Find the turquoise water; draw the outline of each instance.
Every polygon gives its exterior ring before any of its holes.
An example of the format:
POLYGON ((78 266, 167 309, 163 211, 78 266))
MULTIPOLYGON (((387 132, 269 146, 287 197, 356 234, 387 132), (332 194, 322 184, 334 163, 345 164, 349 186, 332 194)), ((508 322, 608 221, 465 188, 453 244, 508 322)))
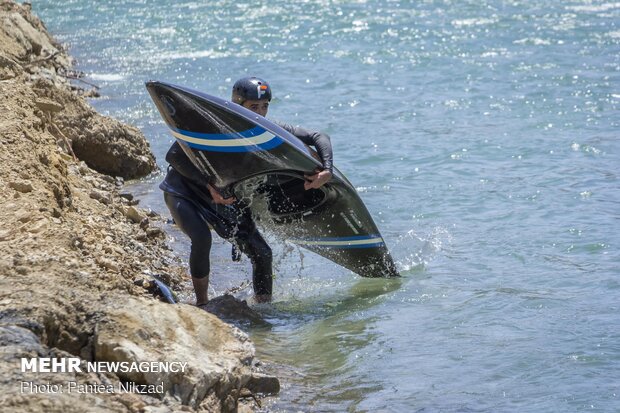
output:
MULTIPOLYGON (((336 165, 352 180, 376 220, 404 276, 399 281, 365 280, 307 252, 272 241, 278 260, 274 305, 258 307, 273 327, 249 330, 267 370, 282 378, 283 392, 266 406, 273 411, 565 412, 620 411, 620 127, 620 2, 588 0, 558 1, 323 1, 309 2, 157 1, 72 1, 35 1, 34 8, 60 40, 69 44, 88 80, 100 85, 103 98, 91 101, 98 110, 140 127, 150 140, 160 166, 165 169, 164 154, 172 141, 142 84, 151 79, 170 81, 226 97, 235 79, 249 73, 270 80, 276 96, 269 117, 327 131, 332 136, 336 165)), ((231 263, 228 246, 219 240, 214 247, 213 293, 219 293, 249 278, 249 263, 231 263)), ((131 186, 140 193, 143 205, 166 213, 157 185, 161 174, 131 186)), ((188 250, 185 238, 176 232, 175 246, 182 252, 188 250)))

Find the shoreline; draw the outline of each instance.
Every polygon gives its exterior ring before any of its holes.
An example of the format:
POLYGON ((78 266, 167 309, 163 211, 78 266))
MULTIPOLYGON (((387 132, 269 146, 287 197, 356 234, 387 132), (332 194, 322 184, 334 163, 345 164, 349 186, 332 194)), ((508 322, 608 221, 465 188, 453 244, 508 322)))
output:
POLYGON ((255 394, 274 394, 280 389, 276 378, 263 374, 254 364, 254 347, 246 334, 205 311, 186 304, 170 305, 159 301, 145 288, 154 274, 174 288, 182 283, 186 270, 167 244, 161 216, 140 208, 131 194, 123 190, 124 180, 146 176, 157 168, 147 140, 138 129, 97 113, 83 98, 95 93, 76 89, 63 74, 70 73, 72 60, 67 51, 48 34, 43 23, 32 13, 30 5, 1 0, 0 5, 0 117, 1 143, 0 185, 5 195, 1 201, 2 226, 0 230, 0 284, 5 292, 0 298, 0 346, 3 362, 0 371, 0 405, 12 411, 143 411, 147 408, 190 411, 251 411, 255 394), (182 372, 33 371, 19 367, 21 359, 79 359, 80 366, 90 362, 185 362, 190 367, 182 372), (19 382, 53 386, 68 382, 117 389, 123 383, 133 383, 137 386, 162 386, 157 394, 137 392, 86 392, 77 397, 64 393, 23 394, 19 382))

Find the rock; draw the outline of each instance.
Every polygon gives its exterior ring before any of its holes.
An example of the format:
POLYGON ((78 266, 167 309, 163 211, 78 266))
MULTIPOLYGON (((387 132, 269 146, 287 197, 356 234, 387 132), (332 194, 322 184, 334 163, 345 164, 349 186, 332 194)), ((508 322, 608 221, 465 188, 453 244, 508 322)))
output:
POLYGON ((226 321, 233 323, 256 325, 269 325, 258 312, 249 307, 246 301, 242 301, 229 294, 224 294, 224 295, 211 299, 207 304, 201 307, 208 312, 216 315, 226 321))
POLYGON ((158 237, 162 237, 166 234, 164 232, 161 228, 154 227, 146 229, 146 233, 147 237, 152 238, 158 237))
POLYGON ((149 226, 150 222, 148 217, 146 217, 142 219, 139 224, 142 229, 146 230, 149 226))
POLYGON ((36 106, 44 112, 55 113, 62 111, 64 107, 60 104, 49 99, 43 98, 36 98, 35 101, 36 106))
POLYGON ((31 220, 33 216, 31 212, 27 210, 20 210, 16 215, 17 222, 18 221, 22 223, 25 223, 31 220))
POLYGON ((63 122, 67 123, 70 127, 83 132, 83 134, 70 136, 73 149, 77 157, 85 162, 92 168, 106 175, 118 176, 128 179, 138 178, 149 174, 157 168, 154 157, 151 152, 149 144, 143 134, 136 128, 124 125, 117 121, 109 118, 104 118, 92 112, 85 116, 70 118, 63 117, 63 122), (107 133, 102 133, 105 125, 107 133))
POLYGON ((122 379, 145 384, 158 384, 163 382, 165 392, 179 399, 184 404, 196 407, 210 394, 229 394, 234 389, 243 387, 250 380, 249 365, 254 355, 254 349, 246 335, 236 328, 224 323, 214 316, 189 305, 172 305, 144 299, 128 298, 123 308, 116 308, 112 304, 107 313, 105 323, 101 323, 95 339, 95 359, 100 361, 137 362, 154 361, 187 363, 185 371, 167 372, 131 372, 119 374, 122 379))
POLYGON ((116 272, 120 271, 119 270, 118 264, 113 261, 102 257, 96 258, 96 262, 101 266, 107 269, 116 272))
POLYGON ((97 98, 101 96, 99 92, 94 88, 91 89, 83 92, 82 96, 86 98, 97 98))
POLYGON ((32 222, 35 222, 26 229, 30 233, 37 234, 42 232, 49 228, 49 221, 45 218, 41 218, 38 220, 32 222))
POLYGON ((16 41, 17 51, 20 55, 40 56, 43 54, 50 55, 59 51, 51 43, 50 39, 47 34, 39 31, 32 26, 30 22, 25 19, 21 14, 15 12, 5 16, 2 20, 2 26, 5 32, 16 41))
POLYGON ((120 197, 125 199, 129 201, 131 201, 134 199, 134 195, 132 193, 128 192, 120 192, 119 195, 120 197))
MULTIPOLYGON (((238 408, 238 394, 252 379, 253 346, 241 331, 194 307, 159 303, 131 282, 139 274, 159 274, 175 290, 187 289, 186 267, 166 244, 158 229, 149 227, 154 220, 141 209, 135 207, 135 222, 150 218, 143 231, 128 218, 116 194, 126 177, 149 173, 155 168, 154 158, 143 136, 135 129, 96 113, 59 73, 68 73, 70 59, 46 32, 44 26, 26 7, 9 0, 0 0, 0 182, 7 191, 0 214, 0 287, 5 293, 0 304, 0 411, 59 412, 170 412, 205 407, 205 411, 232 411, 238 408), (21 394, 15 384, 24 381, 40 384, 93 383, 119 384, 122 378, 112 373, 61 373, 32 374, 19 369, 20 357, 80 357, 82 362, 114 359, 151 361, 162 360, 189 362, 187 372, 163 375, 169 396, 162 400, 148 395, 91 393, 77 394, 21 394), (73 141, 83 158, 76 162, 70 152, 73 141), (105 179, 95 168, 113 177, 105 179), (53 112, 53 124, 48 121, 53 112)), ((158 378, 146 373, 144 381, 158 378)))
POLYGON ((29 182, 23 181, 12 181, 10 182, 9 183, 9 187, 19 192, 24 193, 32 192, 34 188, 33 189, 33 185, 29 182))
POLYGON ((254 373, 246 384, 246 388, 254 394, 267 395, 277 395, 280 391, 280 385, 279 380, 275 377, 262 374, 258 373, 254 373))
POLYGON ((16 73, 18 73, 22 71, 21 65, 20 65, 14 60, 2 52, 0 52, 0 68, 7 69, 8 69, 16 73))
POLYGON ((89 194, 90 198, 97 200, 102 203, 106 205, 108 205, 112 202, 111 198, 108 193, 98 190, 94 189, 89 194))
POLYGON ((132 206, 123 209, 123 211, 125 216, 133 222, 138 224, 148 217, 145 216, 145 215, 136 208, 132 206))

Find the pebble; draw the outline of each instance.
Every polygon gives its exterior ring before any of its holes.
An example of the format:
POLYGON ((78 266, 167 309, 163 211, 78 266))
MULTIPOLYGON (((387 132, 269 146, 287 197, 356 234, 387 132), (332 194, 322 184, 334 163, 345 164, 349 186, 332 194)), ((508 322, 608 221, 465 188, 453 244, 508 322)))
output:
POLYGON ((110 200, 109 194, 105 193, 105 192, 93 189, 89 194, 90 198, 94 199, 108 206, 111 202, 111 198, 110 200))
POLYGON ((139 223, 147 217, 141 212, 137 209, 132 206, 129 207, 123 210, 125 216, 129 219, 135 223, 139 223))
POLYGON ((18 274, 23 275, 27 275, 28 273, 28 268, 24 266, 17 266, 15 269, 18 274))
POLYGON ((132 193, 128 192, 120 192, 119 195, 120 197, 125 199, 129 201, 131 201, 134 199, 134 195, 132 193))
POLYGON ((11 181, 8 186, 15 190, 22 193, 28 193, 33 191, 33 186, 30 182, 20 181, 11 181))
POLYGON ((162 229, 155 227, 151 227, 153 228, 148 228, 146 231, 146 235, 151 238, 159 237, 164 235, 164 233, 162 229))
POLYGON ((96 259, 96 262, 101 266, 109 270, 117 272, 119 271, 119 269, 118 265, 114 262, 108 259, 100 257, 96 259))
POLYGON ((24 223, 28 222, 32 219, 32 215, 30 211, 24 210, 23 210, 19 212, 18 213, 16 216, 17 221, 24 223))
POLYGON ((62 111, 64 109, 63 105, 49 99, 43 98, 36 98, 35 101, 36 106, 41 110, 45 112, 55 113, 58 112, 62 111))
POLYGON ((35 222, 31 227, 27 229, 28 232, 33 233, 39 233, 43 231, 48 228, 48 223, 47 219, 43 218, 36 221, 35 222))

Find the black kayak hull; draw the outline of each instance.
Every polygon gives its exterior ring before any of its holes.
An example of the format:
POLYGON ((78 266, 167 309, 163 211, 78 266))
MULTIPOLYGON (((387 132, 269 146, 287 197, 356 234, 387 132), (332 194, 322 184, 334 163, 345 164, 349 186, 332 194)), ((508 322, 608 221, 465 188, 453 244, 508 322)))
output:
POLYGON ((147 82, 146 87, 165 122, 194 165, 204 174, 205 180, 222 191, 224 196, 235 196, 251 209, 254 217, 281 238, 314 252, 364 277, 393 277, 399 275, 383 239, 372 218, 355 189, 342 173, 335 168, 333 178, 320 189, 304 190, 304 174, 312 174, 321 164, 311 149, 281 127, 237 104, 201 92, 162 82, 147 82))

